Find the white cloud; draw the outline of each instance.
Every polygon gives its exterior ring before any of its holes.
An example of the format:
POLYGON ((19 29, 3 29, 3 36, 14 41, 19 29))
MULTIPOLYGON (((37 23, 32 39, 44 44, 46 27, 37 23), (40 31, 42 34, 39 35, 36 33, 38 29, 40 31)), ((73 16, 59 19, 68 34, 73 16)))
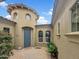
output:
POLYGON ((50 11, 53 11, 53 8, 51 8, 50 11))
POLYGON ((52 12, 50 11, 49 10, 48 15, 52 15, 52 12))
POLYGON ((48 12, 43 12, 43 14, 48 15, 52 15, 53 9, 52 7, 48 12))
POLYGON ((0 7, 5 7, 9 5, 7 3, 3 1, 4 2, 0 2, 0 7))
POLYGON ((48 24, 48 21, 44 18, 46 17, 40 16, 38 21, 37 22, 38 26, 40 24, 48 24))
POLYGON ((7 16, 4 17, 8 19, 11 20, 11 15, 7 15, 7 16))
POLYGON ((51 8, 48 13, 48 15, 52 15, 53 9, 54 8, 51 8))

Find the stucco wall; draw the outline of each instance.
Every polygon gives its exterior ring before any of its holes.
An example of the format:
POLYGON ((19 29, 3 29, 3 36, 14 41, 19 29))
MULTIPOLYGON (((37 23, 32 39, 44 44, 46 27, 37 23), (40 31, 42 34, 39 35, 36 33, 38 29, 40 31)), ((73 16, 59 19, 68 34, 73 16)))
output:
MULTIPOLYGON (((74 34, 74 32, 71 32, 71 13, 70 9, 75 2, 77 0, 71 0, 67 1, 67 3, 65 9, 65 11, 64 9, 62 15, 57 15, 60 16, 58 19, 54 19, 54 20, 58 20, 54 23, 53 28, 53 33, 54 31, 53 35, 54 39, 54 43, 57 45, 59 54, 58 57, 60 59, 79 59, 79 35, 74 34), (58 26, 58 22, 60 22, 60 38, 58 33, 57 32, 58 27, 57 29, 58 26)), ((78 33, 77 31, 76 33, 78 33)))
POLYGON ((15 9, 11 12, 12 18, 12 20, 16 22, 17 23, 15 29, 15 38, 16 42, 15 40, 16 44, 15 42, 17 48, 18 47, 21 46, 19 47, 24 47, 24 31, 23 27, 29 27, 33 28, 32 32, 31 45, 32 46, 34 46, 35 42, 34 44, 35 38, 35 29, 36 21, 37 17, 33 12, 26 9, 23 9, 19 8, 21 9, 18 8, 16 9, 15 9), (31 16, 31 20, 28 20, 25 18, 26 14, 30 14, 31 16), (13 19, 13 14, 16 12, 18 16, 18 18, 17 19, 13 19))
MULTIPOLYGON (((36 43, 37 41, 36 45, 45 46, 46 46, 47 42, 46 41, 46 36, 45 38, 46 31, 50 31, 51 33, 52 29, 51 31, 51 26, 47 25, 46 26, 44 25, 37 25, 36 28, 36 43), (39 31, 43 31, 43 42, 39 42, 38 39, 38 33, 39 31)), ((51 35, 50 39, 52 42, 52 32, 51 35)))

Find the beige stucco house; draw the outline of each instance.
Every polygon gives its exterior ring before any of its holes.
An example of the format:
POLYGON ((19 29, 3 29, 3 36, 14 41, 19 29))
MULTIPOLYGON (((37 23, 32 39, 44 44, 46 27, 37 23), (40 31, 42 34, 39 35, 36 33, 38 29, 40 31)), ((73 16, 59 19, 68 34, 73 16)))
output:
POLYGON ((9 5, 8 6, 8 11, 11 16, 11 19, 9 20, 0 16, 0 30, 2 30, 11 34, 13 38, 13 44, 16 48, 20 47, 24 48, 32 46, 35 46, 40 44, 41 46, 44 42, 45 44, 51 40, 51 25, 45 24, 47 25, 37 25, 37 21, 39 17, 35 10, 33 10, 33 9, 26 6, 22 4, 11 4, 9 5))
POLYGON ((13 38, 13 44, 16 48, 20 47, 25 48, 32 46, 46 46, 47 43, 51 41, 54 42, 56 45, 58 49, 58 59, 79 59, 79 0, 55 0, 55 2, 54 11, 52 16, 52 20, 51 24, 49 24, 37 25, 37 21, 39 17, 35 10, 33 10, 33 9, 26 6, 22 4, 10 4, 8 7, 8 11, 11 16, 11 19, 9 20, 0 16, 0 30, 2 30, 11 34, 13 38), (53 38, 53 41, 52 40, 53 38))
POLYGON ((79 59, 79 0, 56 0, 54 11, 54 13, 52 17, 52 26, 53 36, 54 42, 58 48, 59 55, 58 56, 59 59, 79 59))

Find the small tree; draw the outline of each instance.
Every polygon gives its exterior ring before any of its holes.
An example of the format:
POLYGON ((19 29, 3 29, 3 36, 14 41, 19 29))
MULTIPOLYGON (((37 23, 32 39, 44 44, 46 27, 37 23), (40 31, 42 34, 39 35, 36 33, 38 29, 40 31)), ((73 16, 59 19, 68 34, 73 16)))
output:
POLYGON ((10 34, 3 32, 0 31, 0 59, 8 59, 9 56, 13 54, 12 51, 13 47, 12 42, 12 36, 10 34))

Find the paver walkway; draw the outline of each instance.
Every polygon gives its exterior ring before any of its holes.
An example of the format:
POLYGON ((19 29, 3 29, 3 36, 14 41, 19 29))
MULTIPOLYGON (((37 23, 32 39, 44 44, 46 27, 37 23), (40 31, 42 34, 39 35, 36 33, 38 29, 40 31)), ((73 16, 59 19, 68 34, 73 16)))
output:
POLYGON ((38 49, 31 47, 29 48, 25 48, 21 50, 14 50, 14 55, 9 58, 10 59, 50 59, 50 57, 47 52, 45 48, 38 49))

